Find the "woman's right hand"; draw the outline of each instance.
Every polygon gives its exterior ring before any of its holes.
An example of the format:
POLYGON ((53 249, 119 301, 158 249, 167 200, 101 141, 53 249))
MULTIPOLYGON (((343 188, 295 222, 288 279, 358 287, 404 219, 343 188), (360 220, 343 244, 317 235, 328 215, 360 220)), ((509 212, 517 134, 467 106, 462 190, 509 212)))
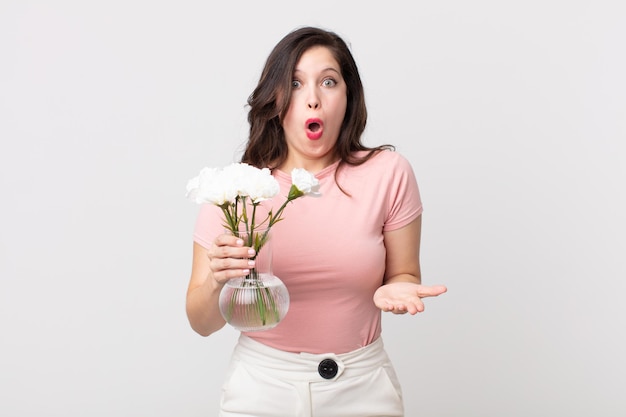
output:
POLYGON ((207 336, 224 326, 225 322, 219 310, 219 294, 224 284, 230 279, 247 275, 254 262, 251 258, 255 256, 254 250, 245 246, 243 240, 228 234, 223 234, 218 236, 210 247, 206 248, 194 242, 193 251, 193 261, 190 281, 188 287, 186 305, 187 314, 191 327, 198 333, 207 336))
POLYGON ((235 236, 228 234, 222 234, 217 237, 212 245, 206 252, 206 258, 208 259, 209 275, 213 280, 222 285, 233 278, 247 275, 252 267, 256 266, 254 260, 250 259, 255 256, 255 252, 252 248, 244 246, 243 240, 235 236))

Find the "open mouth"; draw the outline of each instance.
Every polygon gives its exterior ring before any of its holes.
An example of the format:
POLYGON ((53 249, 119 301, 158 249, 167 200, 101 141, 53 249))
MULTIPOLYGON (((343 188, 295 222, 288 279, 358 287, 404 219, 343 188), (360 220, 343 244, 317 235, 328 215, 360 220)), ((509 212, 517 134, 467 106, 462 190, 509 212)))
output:
POLYGON ((315 122, 309 124, 308 129, 312 132, 317 132, 321 127, 321 125, 319 123, 315 122))
POLYGON ((305 123, 306 134, 309 139, 314 140, 318 139, 322 136, 323 132, 323 123, 321 119, 315 118, 311 118, 313 119, 308 119, 305 123))

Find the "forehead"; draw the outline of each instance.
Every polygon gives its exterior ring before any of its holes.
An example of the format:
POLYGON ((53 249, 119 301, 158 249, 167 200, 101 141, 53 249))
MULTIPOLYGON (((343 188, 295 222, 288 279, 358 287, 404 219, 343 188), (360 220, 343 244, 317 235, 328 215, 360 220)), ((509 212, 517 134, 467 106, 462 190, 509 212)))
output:
POLYGON ((322 71, 328 69, 333 69, 339 72, 340 70, 340 66, 332 51, 327 46, 314 46, 306 50, 301 56, 295 66, 295 71, 302 71, 306 72, 313 71, 322 71))

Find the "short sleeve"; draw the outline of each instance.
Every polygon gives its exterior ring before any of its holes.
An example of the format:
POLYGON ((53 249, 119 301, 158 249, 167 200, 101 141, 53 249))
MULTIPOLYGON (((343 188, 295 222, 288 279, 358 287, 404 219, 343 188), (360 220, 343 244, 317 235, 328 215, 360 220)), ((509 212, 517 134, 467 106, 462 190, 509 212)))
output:
POLYGON ((193 234, 193 241, 208 249, 214 241, 216 237, 224 232, 224 228, 221 209, 213 204, 202 204, 200 207, 193 234))
POLYGON ((413 170, 407 159, 399 154, 394 152, 388 152, 395 159, 389 163, 391 171, 390 183, 388 189, 388 214, 382 231, 389 231, 398 229, 407 225, 421 215, 423 210, 422 203, 416 178, 413 170))

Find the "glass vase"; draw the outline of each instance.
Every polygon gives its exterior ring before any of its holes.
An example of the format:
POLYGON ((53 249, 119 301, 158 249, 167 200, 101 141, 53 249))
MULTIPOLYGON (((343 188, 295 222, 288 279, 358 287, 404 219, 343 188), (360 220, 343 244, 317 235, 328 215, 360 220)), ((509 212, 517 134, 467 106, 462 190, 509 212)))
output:
POLYGON ((289 307, 289 293, 283 282, 273 274, 272 265, 272 245, 270 229, 258 229, 251 233, 245 232, 229 232, 235 234, 244 241, 244 245, 255 248, 257 255, 253 258, 255 265, 246 276, 234 278, 228 281, 221 290, 219 301, 220 312, 226 321, 237 330, 249 332, 267 330, 276 326, 285 316, 289 307))

